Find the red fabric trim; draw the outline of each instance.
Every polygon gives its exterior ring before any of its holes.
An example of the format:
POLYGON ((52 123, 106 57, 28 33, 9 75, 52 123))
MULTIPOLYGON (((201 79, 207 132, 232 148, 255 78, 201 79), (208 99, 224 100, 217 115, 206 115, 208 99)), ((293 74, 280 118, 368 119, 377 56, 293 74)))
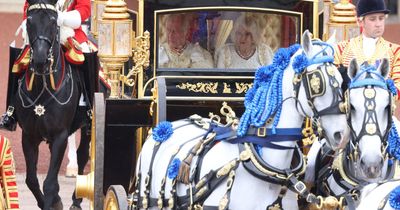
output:
POLYGON ((16 186, 16 182, 12 181, 13 182, 7 182, 7 186, 12 187, 16 186))
POLYGON ((27 9, 29 5, 27 1, 26 0, 23 8, 23 19, 24 21, 27 17, 26 13, 27 11, 27 9))
POLYGON ((30 48, 30 47, 28 44, 24 49, 20 56, 18 58, 14 63, 15 64, 19 64, 21 61, 26 55, 30 48))
POLYGON ((29 87, 29 82, 31 78, 31 74, 29 74, 29 71, 26 71, 25 83, 27 88, 29 87))
POLYGON ((10 197, 18 197, 18 192, 11 192, 9 193, 10 197))
POLYGON ((57 91, 60 87, 64 78, 65 74, 65 61, 66 60, 62 59, 64 57, 64 53, 62 49, 60 47, 61 54, 61 66, 62 74, 61 78, 58 82, 56 86, 56 90, 54 91, 57 91))
POLYGON ((16 209, 14 208, 19 209, 19 204, 11 204, 11 206, 10 204, 11 208, 16 209))
POLYGON ((4 171, 5 175, 10 176, 8 175, 12 175, 15 174, 11 171, 5 171, 5 173, 4 171))

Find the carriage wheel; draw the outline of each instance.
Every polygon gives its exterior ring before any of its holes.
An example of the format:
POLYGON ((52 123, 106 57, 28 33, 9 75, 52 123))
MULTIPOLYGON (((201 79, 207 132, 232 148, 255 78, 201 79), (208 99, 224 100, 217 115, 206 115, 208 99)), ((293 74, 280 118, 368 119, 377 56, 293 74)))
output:
POLYGON ((104 209, 111 210, 124 210, 128 209, 127 195, 126 194, 124 187, 120 185, 111 185, 108 190, 106 196, 104 204, 105 204, 104 209))
POLYGON ((95 93, 94 100, 94 105, 93 112, 92 127, 90 159, 91 166, 90 173, 87 175, 77 176, 76 185, 76 194, 78 198, 88 198, 91 202, 91 209, 103 209, 103 201, 104 195, 103 191, 104 159, 104 139, 105 117, 105 102, 103 93, 95 93))

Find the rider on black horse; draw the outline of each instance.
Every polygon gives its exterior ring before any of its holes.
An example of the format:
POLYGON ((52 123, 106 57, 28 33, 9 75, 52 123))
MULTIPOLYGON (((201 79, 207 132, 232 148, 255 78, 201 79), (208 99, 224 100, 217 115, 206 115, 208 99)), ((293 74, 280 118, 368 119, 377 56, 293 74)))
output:
MULTIPOLYGON (((81 97, 80 104, 82 106, 86 106, 89 115, 94 93, 97 88, 98 72, 99 66, 96 46, 88 40, 86 33, 82 29, 81 24, 90 17, 91 8, 90 4, 90 0, 60 0, 57 2, 58 14, 57 24, 60 28, 60 42, 63 46, 66 60, 72 65, 77 65, 79 69, 80 82, 83 93, 81 97)), ((28 69, 30 58, 29 45, 25 45, 24 49, 19 54, 18 58, 10 52, 10 63, 7 98, 7 109, 6 113, 2 115, 0 122, 0 129, 5 129, 13 132, 16 128, 17 120, 14 110, 14 96, 18 89, 18 81, 23 72, 28 69)), ((21 27, 23 31, 23 36, 26 34, 26 11, 29 5, 25 1, 23 23, 22 21, 21 27)), ((27 41, 27 37, 22 37, 27 41)))

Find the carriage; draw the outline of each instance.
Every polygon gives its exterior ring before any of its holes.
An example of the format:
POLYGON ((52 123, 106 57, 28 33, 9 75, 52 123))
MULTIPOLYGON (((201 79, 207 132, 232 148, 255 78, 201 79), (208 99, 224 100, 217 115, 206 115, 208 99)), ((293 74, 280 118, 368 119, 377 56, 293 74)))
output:
POLYGON ((288 47, 293 44, 300 43, 302 32, 307 29, 317 38, 325 39, 336 27, 341 29, 337 36, 339 40, 356 35, 354 24, 347 16, 337 22, 328 23, 329 19, 335 9, 341 9, 338 5, 334 8, 332 3, 318 0, 238 1, 234 0, 224 1, 217 0, 211 1, 168 1, 141 0, 128 5, 131 9, 126 11, 123 1, 107 1, 94 0, 92 7, 92 31, 99 44, 99 56, 103 67, 101 84, 109 89, 109 94, 96 93, 94 101, 91 148, 91 167, 89 175, 77 177, 77 195, 91 200, 91 209, 125 209, 133 204, 126 197, 135 191, 135 167, 139 153, 150 128, 163 121, 172 121, 188 117, 195 113, 204 117, 212 113, 226 112, 233 109, 239 117, 243 112, 243 102, 246 91, 253 86, 255 68, 217 67, 216 63, 213 67, 166 67, 162 65, 161 44, 165 41, 167 30, 165 26, 167 17, 172 14, 184 14, 191 19, 190 40, 209 52, 216 60, 218 51, 224 44, 234 41, 229 35, 234 29, 235 20, 240 16, 252 17, 261 30, 258 39, 274 51, 282 47, 288 47), (128 50, 115 50, 126 46, 128 50), (225 101, 224 108, 220 108, 225 101))

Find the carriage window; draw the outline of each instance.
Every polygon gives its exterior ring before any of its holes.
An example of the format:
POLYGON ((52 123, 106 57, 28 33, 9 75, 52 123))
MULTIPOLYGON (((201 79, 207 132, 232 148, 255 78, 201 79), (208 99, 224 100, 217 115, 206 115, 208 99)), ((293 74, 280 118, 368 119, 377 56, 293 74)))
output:
POLYGON ((301 18, 301 13, 281 13, 274 11, 213 10, 201 11, 178 11, 156 12, 156 42, 155 64, 158 71, 194 71, 235 71, 244 69, 253 71, 259 67, 271 63, 275 51, 281 47, 286 47, 298 42, 300 38, 301 18))

